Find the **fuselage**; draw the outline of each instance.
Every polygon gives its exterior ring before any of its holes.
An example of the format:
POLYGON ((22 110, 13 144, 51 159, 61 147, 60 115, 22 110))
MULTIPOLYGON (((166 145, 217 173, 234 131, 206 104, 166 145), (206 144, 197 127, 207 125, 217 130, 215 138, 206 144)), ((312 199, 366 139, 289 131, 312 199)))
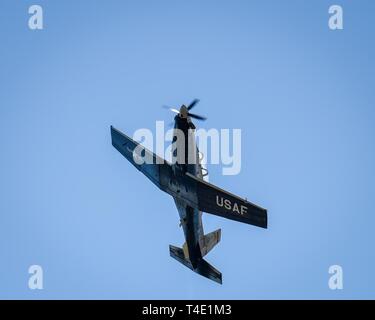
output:
MULTIPOLYGON (((173 142, 174 144, 174 148, 172 148, 172 155, 176 160, 174 163, 175 174, 185 174, 186 172, 203 179, 202 168, 200 162, 199 153, 195 139, 195 125, 187 118, 178 115, 175 117, 174 136, 173 142)), ((202 259, 202 253, 201 249, 203 244, 203 240, 204 234, 202 222, 202 212, 197 209, 190 206, 185 202, 175 196, 174 200, 180 216, 181 225, 184 231, 186 241, 183 247, 185 258, 189 259, 193 266, 195 268, 200 260, 202 259)))

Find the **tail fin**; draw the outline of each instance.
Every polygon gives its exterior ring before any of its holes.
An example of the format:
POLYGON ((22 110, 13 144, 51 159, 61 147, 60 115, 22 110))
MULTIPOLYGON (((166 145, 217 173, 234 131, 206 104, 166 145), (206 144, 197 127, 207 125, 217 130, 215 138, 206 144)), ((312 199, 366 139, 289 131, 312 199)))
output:
POLYGON ((203 238, 203 242, 201 246, 202 257, 208 254, 213 248, 214 246, 220 242, 221 238, 221 229, 219 229, 217 230, 205 235, 203 238))
POLYGON ((170 245, 170 256, 172 257, 190 269, 199 274, 220 284, 222 284, 222 274, 215 268, 208 263, 208 262, 203 259, 199 260, 198 264, 196 268, 194 268, 189 260, 185 258, 184 251, 180 248, 170 245))

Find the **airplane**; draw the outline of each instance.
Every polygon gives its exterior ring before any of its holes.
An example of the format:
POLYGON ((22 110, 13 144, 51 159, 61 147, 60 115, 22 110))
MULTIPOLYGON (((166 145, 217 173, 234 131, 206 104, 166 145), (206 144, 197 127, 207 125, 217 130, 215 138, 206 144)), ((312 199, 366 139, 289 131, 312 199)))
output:
POLYGON ((175 144, 172 150, 172 154, 176 161, 170 163, 150 151, 111 125, 112 145, 131 163, 148 178, 160 189, 172 196, 180 216, 180 225, 183 229, 185 241, 181 248, 171 245, 169 246, 170 256, 198 274, 216 282, 222 284, 222 273, 207 262, 204 258, 221 239, 221 229, 204 235, 202 220, 202 212, 208 213, 229 219, 267 229, 267 210, 205 181, 206 170, 202 165, 195 139, 195 126, 191 119, 202 120, 207 118, 190 112, 199 101, 195 99, 188 106, 182 105, 179 110, 174 108, 168 108, 175 113, 172 145, 175 144), (150 160, 143 163, 139 162, 139 155, 150 160), (178 138, 179 132, 183 132, 184 141, 178 138))

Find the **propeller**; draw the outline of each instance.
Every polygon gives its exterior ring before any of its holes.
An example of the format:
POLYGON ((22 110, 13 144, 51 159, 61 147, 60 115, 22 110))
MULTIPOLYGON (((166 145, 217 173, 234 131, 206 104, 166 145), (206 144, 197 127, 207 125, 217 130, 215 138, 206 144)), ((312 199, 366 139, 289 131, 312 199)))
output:
POLYGON ((194 108, 194 106, 198 103, 199 103, 200 100, 198 99, 194 99, 189 105, 187 108, 188 110, 192 110, 190 109, 194 108))
POLYGON ((180 112, 180 111, 174 108, 164 105, 163 108, 166 109, 167 109, 175 113, 179 114, 180 112))
POLYGON ((185 117, 186 118, 187 116, 198 120, 202 120, 203 121, 207 119, 206 117, 191 113, 189 111, 194 108, 196 104, 201 100, 197 99, 194 99, 187 107, 184 105, 181 106, 180 110, 167 106, 163 106, 163 108, 167 109, 175 113, 180 114, 181 117, 185 117))
POLYGON ((189 116, 192 118, 199 120, 205 121, 207 118, 203 116, 197 115, 192 113, 188 113, 188 117, 189 116))

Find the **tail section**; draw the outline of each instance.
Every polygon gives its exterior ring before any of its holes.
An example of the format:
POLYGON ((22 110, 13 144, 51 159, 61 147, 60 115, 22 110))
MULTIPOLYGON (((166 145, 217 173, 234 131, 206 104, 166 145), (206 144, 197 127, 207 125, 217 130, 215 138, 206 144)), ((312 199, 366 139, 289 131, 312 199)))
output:
POLYGON ((200 259, 196 268, 193 267, 190 261, 186 258, 185 259, 184 251, 180 248, 170 245, 170 256, 172 257, 190 269, 199 274, 220 284, 222 284, 222 275, 217 269, 212 266, 206 261, 204 259, 200 259))

